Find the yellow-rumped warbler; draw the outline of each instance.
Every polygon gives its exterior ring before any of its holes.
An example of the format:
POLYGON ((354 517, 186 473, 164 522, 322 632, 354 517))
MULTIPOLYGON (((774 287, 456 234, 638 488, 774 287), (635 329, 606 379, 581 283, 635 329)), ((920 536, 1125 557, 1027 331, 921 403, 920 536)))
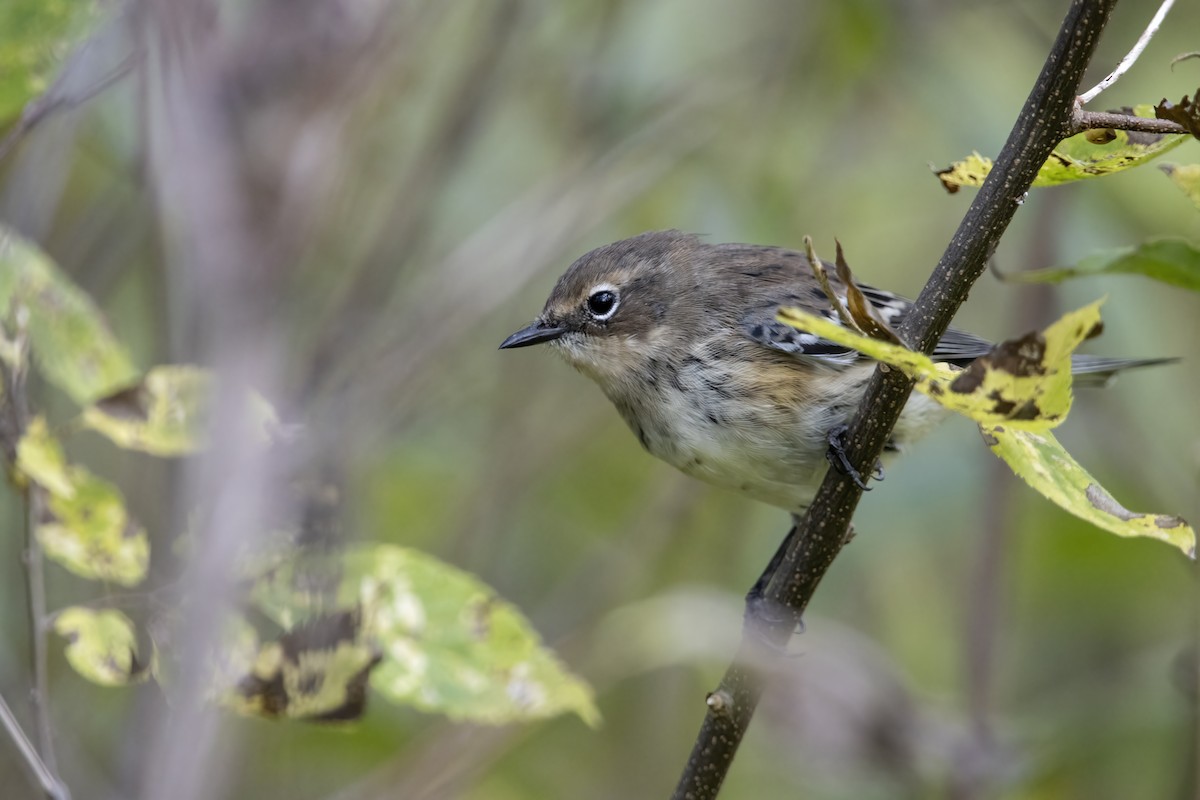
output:
MULTIPOLYGON (((502 350, 549 342, 567 361, 598 384, 649 452, 691 476, 799 514, 808 506, 828 467, 829 432, 845 424, 854 412, 875 364, 857 352, 776 321, 777 309, 790 305, 839 321, 805 254, 781 248, 743 244, 704 244, 698 237, 677 231, 650 232, 601 247, 579 258, 559 279, 537 320, 503 341, 502 350)), ((950 413, 921 394, 912 395, 886 449, 895 452, 927 431, 950 413)), ((992 350, 991 343, 964 331, 949 329, 932 353, 937 360, 964 365, 992 350)), ((1163 362, 1075 356, 1073 371, 1103 381, 1120 369, 1163 362)), ((857 284, 888 326, 897 327, 911 304, 897 295, 857 284)), ((844 288, 829 269, 830 281, 845 305, 844 288)))

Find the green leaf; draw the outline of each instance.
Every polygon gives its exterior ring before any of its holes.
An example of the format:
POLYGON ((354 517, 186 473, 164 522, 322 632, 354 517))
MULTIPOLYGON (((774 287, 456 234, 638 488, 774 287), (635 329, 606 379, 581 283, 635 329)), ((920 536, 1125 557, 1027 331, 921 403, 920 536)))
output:
POLYGON ((1200 164, 1179 165, 1166 163, 1159 167, 1172 181, 1177 187, 1181 189, 1193 204, 1200 210, 1200 164))
POLYGON ((1190 558, 1195 558, 1196 533, 1182 518, 1175 516, 1135 513, 1124 508, 1087 472, 1066 452, 1052 434, 1009 429, 1002 426, 981 426, 981 431, 990 449, 1010 466, 1013 471, 1041 494, 1072 514, 1114 534, 1125 537, 1146 537, 1160 540, 1176 546, 1190 558))
POLYGON ((104 435, 123 448, 142 451, 160 456, 176 456, 195 452, 203 447, 209 407, 214 385, 211 373, 198 367, 183 365, 154 367, 135 385, 101 399, 84 409, 82 417, 84 425, 104 435))
POLYGON ((137 639, 133 624, 123 613, 115 610, 96 611, 85 607, 73 606, 64 609, 55 615, 54 630, 69 641, 64 651, 69 664, 83 677, 95 683, 106 686, 122 686, 146 680, 153 670, 153 658, 144 664, 138 657, 137 639))
POLYGON ((18 446, 17 469, 47 492, 46 516, 37 522, 36 535, 47 556, 75 574, 88 579, 110 581, 126 586, 136 585, 144 579, 149 563, 149 543, 145 530, 127 514, 121 493, 114 485, 93 475, 85 468, 68 464, 58 442, 49 431, 44 419, 37 417, 31 421, 18 446))
MULTIPOLYGON (((190 365, 168 365, 151 368, 138 383, 94 402, 83 411, 81 418, 84 426, 104 435, 121 447, 164 457, 180 456, 196 452, 207 446, 207 433, 216 380, 209 370, 190 365)), ((248 413, 253 421, 256 436, 264 444, 288 433, 281 424, 272 405, 260 395, 252 392, 248 398, 248 413)))
POLYGON ((1022 271, 1003 276, 1005 280, 1033 283, 1056 283, 1071 278, 1110 274, 1139 274, 1171 285, 1200 292, 1200 248, 1186 240, 1175 238, 1163 238, 1148 241, 1136 246, 1107 249, 1090 254, 1073 266, 1022 271))
MULTIPOLYGON (((1093 141, 1096 137, 1093 132, 1085 132, 1064 140, 1057 145, 1033 182, 1033 186, 1050 186, 1113 174, 1137 166, 1161 155, 1178 146, 1192 137, 1185 134, 1170 134, 1164 135, 1118 130, 1111 130, 1111 138, 1106 141, 1093 141)), ((957 192, 960 187, 980 187, 992 168, 992 160, 976 152, 935 173, 949 193, 957 192)), ((1134 108, 1134 115, 1145 118, 1154 118, 1153 106, 1143 105, 1134 108)))
POLYGON ((777 318, 784 323, 860 351, 873 358, 899 368, 917 379, 916 389, 945 407, 983 424, 1003 424, 1027 430, 1049 430, 1064 421, 1071 404, 1071 355, 1081 342, 1100 327, 1099 307, 1102 301, 1097 302, 1066 315, 1041 333, 1034 333, 1002 343, 961 371, 898 345, 861 336, 823 317, 790 308, 781 309, 777 318))
POLYGON ((52 435, 44 418, 38 415, 30 421, 24 435, 18 444, 17 457, 17 467, 19 471, 39 484, 53 495, 68 496, 74 492, 74 483, 70 474, 70 470, 60 444, 52 435))
POLYGON ((600 719, 588 686, 565 669, 518 610, 474 577, 421 552, 392 545, 357 546, 338 557, 304 557, 258 580, 252 595, 263 612, 290 631, 314 616, 328 615, 332 610, 356 610, 361 613, 363 636, 377 648, 382 659, 371 675, 371 685, 388 699, 454 718, 496 724, 574 712, 591 726, 600 719))
POLYGON ((49 78, 73 43, 90 27, 97 15, 97 4, 81 0, 5 0, 0 6, 0 125, 17 115, 28 100, 47 89, 49 78))
POLYGON ((0 318, 8 317, 27 330, 36 365, 47 380, 62 389, 76 402, 84 404, 128 386, 138 378, 138 372, 126 351, 114 337, 92 300, 64 274, 37 248, 0 226, 0 318))

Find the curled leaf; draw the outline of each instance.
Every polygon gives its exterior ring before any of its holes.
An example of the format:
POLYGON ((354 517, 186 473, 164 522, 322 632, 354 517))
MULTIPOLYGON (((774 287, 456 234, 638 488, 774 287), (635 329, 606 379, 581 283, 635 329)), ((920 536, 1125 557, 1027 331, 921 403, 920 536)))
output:
POLYGON ((1160 119, 1176 122, 1186 128, 1193 137, 1200 138, 1200 93, 1193 99, 1185 94, 1177 105, 1164 99, 1154 107, 1155 116, 1160 119))
POLYGON ((846 290, 848 312, 860 331, 869 337, 901 345, 901 340, 880 313, 877 307, 867 299, 856 283, 843 251, 840 241, 838 241, 836 252, 836 271, 846 290))

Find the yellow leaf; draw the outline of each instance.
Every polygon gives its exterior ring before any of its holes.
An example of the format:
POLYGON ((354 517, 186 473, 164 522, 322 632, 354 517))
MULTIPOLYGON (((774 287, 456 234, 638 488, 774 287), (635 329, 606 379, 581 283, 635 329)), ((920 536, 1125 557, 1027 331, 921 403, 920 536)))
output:
POLYGON ((1071 406, 1070 361, 1073 350, 1100 326, 1099 307, 1102 301, 1097 302, 1066 315, 1041 334, 1035 333, 999 344, 989 355, 978 359, 962 372, 902 346, 861 336, 825 318, 790 308, 781 309, 778 316, 780 321, 834 342, 853 348, 877 360, 899 368, 917 380, 916 388, 945 407, 985 424, 1004 424, 1030 430, 1047 430, 1061 423, 1071 406))
POLYGON ((83 410, 82 418, 84 425, 104 435, 123 448, 137 450, 165 457, 188 454, 202 448, 214 381, 209 371, 189 365, 171 365, 151 368, 139 383, 96 401, 83 410))
POLYGON ((1146 537, 1160 540, 1176 546, 1190 558, 1195 558, 1195 531, 1181 518, 1176 516, 1136 513, 1125 509, 1088 473, 1066 452, 1052 434, 1008 429, 1003 426, 980 427, 988 447, 1011 467, 1013 471, 1041 494, 1072 514, 1114 534, 1126 537, 1146 537))
POLYGON ((149 560, 149 543, 144 529, 127 514, 122 495, 116 486, 94 475, 84 468, 67 463, 60 444, 49 431, 44 419, 36 416, 27 427, 17 449, 17 469, 47 492, 46 517, 37 521, 36 535, 47 556, 77 575, 89 579, 111 581, 127 586, 137 585, 145 576, 149 560))
POLYGON ((117 341, 92 299, 70 280, 46 254, 14 233, 0 226, 0 316, 11 313, 21 319, 27 330, 35 364, 46 379, 63 390, 75 401, 82 404, 126 386, 138 378, 138 372, 125 348, 117 341))
POLYGON ((152 663, 144 664, 139 660, 137 652, 137 638, 131 621, 121 612, 114 610, 97 611, 83 607, 76 606, 64 609, 56 615, 54 626, 55 632, 69 640, 64 655, 75 670, 90 681, 107 686, 121 686, 145 680, 152 673, 152 663))

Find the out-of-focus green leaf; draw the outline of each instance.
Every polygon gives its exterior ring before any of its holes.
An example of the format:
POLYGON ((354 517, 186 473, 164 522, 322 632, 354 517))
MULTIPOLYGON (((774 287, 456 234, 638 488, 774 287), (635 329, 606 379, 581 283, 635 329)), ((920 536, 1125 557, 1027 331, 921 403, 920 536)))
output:
POLYGON ((81 577, 114 582, 127 586, 137 585, 145 576, 149 559, 149 543, 144 529, 127 514, 121 493, 115 486, 93 475, 84 468, 67 464, 60 445, 50 432, 43 419, 39 417, 32 420, 18 445, 17 469, 47 492, 46 517, 37 522, 36 534, 47 556, 81 577))
POLYGON ((518 610, 472 576, 418 551, 391 545, 360 546, 336 557, 306 557, 269 573, 256 583, 253 597, 263 611, 288 630, 315 616, 326 616, 333 610, 355 610, 361 614, 363 634, 383 658, 371 676, 371 685, 389 699, 455 718, 496 724, 573 712, 593 726, 599 719, 589 687, 565 669, 518 610))
POLYGON ((1035 283, 1056 283, 1070 278, 1108 274, 1139 274, 1165 283, 1194 291, 1200 291, 1200 248, 1188 241, 1176 238, 1163 238, 1148 241, 1135 246, 1106 249, 1086 256, 1073 266, 1023 271, 1004 275, 1005 280, 1035 283))
POLYGON ((1177 165, 1167 163, 1159 167, 1191 201, 1200 210, 1200 164, 1177 165))
POLYGON ((27 101, 46 90, 51 75, 74 42, 89 28, 96 18, 96 4, 87 0, 5 0, 0 5, 0 125, 18 114, 27 101))
MULTIPOLYGON (((83 424, 107 437, 121 447, 165 457, 186 455, 202 449, 207 445, 206 435, 216 382, 210 371, 190 365, 167 365, 151 368, 139 383, 97 400, 82 411, 83 424)), ((281 435, 281 426, 274 408, 266 399, 252 392, 247 401, 256 432, 265 444, 281 435)))
MULTIPOLYGON (((1151 134, 1113 129, 1103 142, 1092 140, 1098 138, 1091 132, 1085 132, 1064 140, 1056 147, 1033 181, 1033 186, 1050 186, 1113 174, 1137 166, 1161 155, 1178 146, 1191 137, 1185 134, 1151 134)), ((980 187, 992 168, 992 160, 976 152, 935 173, 949 193, 957 192, 960 187, 980 187)), ((1143 105, 1134 108, 1134 116, 1154 118, 1153 106, 1143 105)))
POLYGON ((1195 532, 1182 518, 1175 516, 1136 513, 1125 509, 1085 470, 1073 459, 1049 432, 1022 431, 1000 426, 981 426, 981 431, 989 448, 1010 466, 1013 471, 1041 494, 1069 512, 1103 529, 1120 536, 1154 538, 1176 546, 1190 558, 1195 558, 1195 532))
POLYGON ((1071 354, 1100 324, 1099 307, 1102 301, 1097 302, 1066 315, 1041 333, 1034 333, 997 345, 991 353, 974 361, 967 369, 960 371, 898 345, 862 336, 820 316, 789 308, 780 309, 778 318, 787 324, 857 350, 871 357, 900 368, 917 379, 916 388, 942 405, 982 424, 1003 424, 1027 430, 1049 430, 1064 421, 1071 404, 1071 354))
POLYGON ((175 456, 194 452, 203 446, 209 406, 214 384, 212 376, 208 371, 194 366, 157 366, 148 371, 139 383, 101 399, 84 409, 82 419, 86 426, 104 435, 120 446, 161 456, 175 456))
POLYGON ((132 622, 118 610, 96 610, 74 606, 63 609, 55 617, 54 630, 69 641, 64 652, 69 663, 81 675, 92 682, 107 686, 122 686, 143 681, 152 673, 153 657, 147 663, 138 658, 136 633, 132 622))
POLYGON ((240 647, 243 672, 225 674, 232 679, 217 697, 223 705, 245 715, 302 719, 349 721, 360 717, 365 707, 367 685, 371 670, 382 660, 378 649, 364 636, 360 612, 353 610, 308 619, 275 640, 258 645, 256 634, 250 629, 249 651, 245 637, 234 645, 240 647))
POLYGON ((74 490, 69 468, 60 444, 50 432, 45 419, 39 415, 30 421, 24 435, 18 445, 17 456, 17 467, 25 475, 31 478, 53 495, 69 496, 74 490))
POLYGON ((14 314, 17 324, 27 330, 36 365, 48 381, 62 389, 78 403, 84 404, 130 385, 137 379, 138 373, 124 347, 115 339, 92 300, 52 263, 46 254, 0 225, 0 317, 14 314))

